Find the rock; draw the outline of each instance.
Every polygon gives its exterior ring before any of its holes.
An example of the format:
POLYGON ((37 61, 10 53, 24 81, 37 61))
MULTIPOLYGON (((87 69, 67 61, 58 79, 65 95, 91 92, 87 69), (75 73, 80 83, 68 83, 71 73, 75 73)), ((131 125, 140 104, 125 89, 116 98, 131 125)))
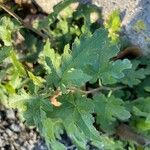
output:
POLYGON ((15 132, 20 132, 21 131, 19 126, 16 124, 12 124, 10 127, 11 130, 15 132))
POLYGON ((150 24, 150 15, 148 15, 147 18, 146 18, 148 23, 150 24))
POLYGON ((13 134, 13 133, 10 129, 6 129, 5 131, 10 138, 13 134))
POLYGON ((6 115, 8 119, 16 120, 15 119, 15 113, 12 109, 8 109, 6 112, 6 115))
POLYGON ((0 140, 0 148, 4 147, 3 146, 4 141, 1 139, 0 140))
POLYGON ((3 137, 5 140, 9 137, 8 136, 6 133, 3 133, 3 137))
POLYGON ((24 147, 20 147, 20 150, 28 150, 24 147))
POLYGON ((34 146, 33 150, 48 150, 48 148, 45 143, 41 138, 38 142, 37 140, 37 142, 34 146))
POLYGON ((25 130, 25 125, 21 122, 20 121, 19 125, 21 129, 21 130, 25 130))
POLYGON ((49 14, 50 13, 53 11, 53 7, 58 3, 62 1, 63 0, 35 0, 36 4, 42 9, 42 11, 49 14))

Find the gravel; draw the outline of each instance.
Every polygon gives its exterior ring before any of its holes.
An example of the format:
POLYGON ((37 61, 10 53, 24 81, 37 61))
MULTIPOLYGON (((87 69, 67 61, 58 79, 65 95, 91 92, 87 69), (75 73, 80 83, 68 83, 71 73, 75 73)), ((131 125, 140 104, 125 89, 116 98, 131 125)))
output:
POLYGON ((35 128, 29 128, 23 123, 19 120, 18 115, 16 110, 10 109, 6 109, 4 106, 0 105, 0 150, 48 150, 48 149, 44 141, 39 135, 35 128))

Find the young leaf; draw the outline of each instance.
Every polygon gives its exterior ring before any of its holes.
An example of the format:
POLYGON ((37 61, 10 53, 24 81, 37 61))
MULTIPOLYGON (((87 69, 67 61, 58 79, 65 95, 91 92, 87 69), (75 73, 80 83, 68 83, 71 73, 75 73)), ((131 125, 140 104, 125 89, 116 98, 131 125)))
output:
POLYGON ((130 106, 131 106, 133 111, 135 115, 140 116, 147 118, 149 118, 150 110, 150 97, 144 98, 140 97, 142 98, 137 98, 139 99, 135 100, 131 103, 130 102, 130 106))
POLYGON ((6 58, 10 55, 11 50, 12 52, 12 47, 9 47, 5 46, 1 48, 0 49, 0 63, 6 58))
POLYGON ((120 14, 119 10, 114 10, 116 11, 113 11, 111 15, 110 15, 106 21, 105 26, 105 28, 107 28, 109 32, 109 36, 110 36, 113 42, 117 42, 119 39, 118 40, 118 36, 119 38, 118 33, 121 29, 121 21, 120 14))
POLYGON ((29 78, 33 81, 35 85, 40 86, 41 86, 44 84, 42 83, 46 81, 42 78, 38 76, 35 76, 32 72, 28 71, 29 78))
POLYGON ((10 18, 6 17, 2 17, 0 20, 0 38, 4 43, 5 46, 11 46, 12 44, 12 36, 11 38, 12 34, 12 33, 14 29, 14 25, 12 21, 11 22, 10 18))
POLYGON ((12 95, 9 99, 9 106, 13 108, 17 108, 20 112, 22 112, 26 111, 26 103, 30 98, 32 96, 28 95, 24 90, 22 91, 21 92, 21 93, 17 95, 12 95))
POLYGON ((12 62, 15 68, 18 72, 20 76, 26 76, 26 72, 23 66, 17 58, 17 54, 13 51, 12 50, 11 55, 12 62))

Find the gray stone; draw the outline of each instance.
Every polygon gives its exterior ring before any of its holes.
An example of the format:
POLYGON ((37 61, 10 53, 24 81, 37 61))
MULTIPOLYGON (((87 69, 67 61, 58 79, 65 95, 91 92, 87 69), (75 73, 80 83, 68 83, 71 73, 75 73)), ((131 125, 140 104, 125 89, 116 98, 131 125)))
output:
POLYGON ((20 132, 21 131, 19 126, 16 124, 12 124, 10 127, 11 130, 15 132, 20 132))
POLYGON ((58 3, 62 1, 63 0, 35 0, 36 4, 39 5, 39 6, 44 12, 49 14, 49 13, 53 11, 53 7, 58 3))
POLYGON ((149 24, 150 26, 150 15, 148 15, 146 19, 147 19, 147 21, 149 24))
POLYGON ((15 113, 12 109, 8 109, 6 112, 6 115, 8 119, 12 119, 15 120, 15 113))
POLYGON ((20 146, 20 150, 27 150, 27 148, 26 148, 22 146, 21 148, 20 146))
POLYGON ((5 140, 9 137, 8 136, 6 133, 3 133, 3 137, 5 140))
POLYGON ((4 142, 1 138, 0 140, 0 148, 2 148, 4 143, 4 142))
POLYGON ((5 131, 8 135, 10 138, 13 134, 13 133, 10 129, 6 129, 6 131, 5 131))

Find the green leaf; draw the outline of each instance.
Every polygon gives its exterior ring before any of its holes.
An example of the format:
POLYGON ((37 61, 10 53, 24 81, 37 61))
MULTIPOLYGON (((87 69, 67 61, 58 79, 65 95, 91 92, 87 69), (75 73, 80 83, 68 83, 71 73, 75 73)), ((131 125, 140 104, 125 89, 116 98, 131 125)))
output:
POLYGON ((54 49, 51 48, 51 45, 48 39, 45 45, 42 53, 42 58, 43 56, 45 60, 46 57, 49 57, 52 62, 52 64, 57 73, 59 73, 61 61, 61 56, 59 54, 55 53, 54 49))
POLYGON ((17 92, 15 91, 14 87, 10 84, 8 83, 4 85, 4 86, 6 90, 9 94, 13 94, 17 92))
POLYGON ((10 18, 6 17, 2 17, 0 20, 0 38, 4 43, 5 46, 11 46, 12 44, 12 36, 11 38, 12 34, 12 33, 14 29, 14 25, 10 18))
POLYGON ((56 71, 56 70, 53 65, 51 59, 48 57, 45 58, 46 63, 50 70, 50 72, 47 76, 46 78, 47 84, 48 86, 52 86, 53 88, 53 86, 58 87, 60 82, 60 78, 57 72, 56 71))
POLYGON ((67 87, 77 86, 81 86, 83 85, 88 81, 92 79, 92 77, 84 73, 82 70, 78 69, 71 68, 68 72, 64 77, 62 75, 62 79, 61 81, 63 84, 69 86, 67 87))
POLYGON ((135 87, 136 92, 138 97, 146 97, 150 96, 149 88, 150 82, 150 76, 147 76, 146 78, 142 80, 140 84, 137 84, 139 85, 135 87))
POLYGON ((11 96, 10 98, 9 96, 9 106, 13 108, 17 108, 18 110, 22 112, 26 111, 26 103, 31 97, 31 96, 27 94, 23 89, 20 93, 21 94, 16 95, 16 94, 11 96))
MULTIPOLYGON (((84 141, 86 141, 82 143, 86 143, 88 140, 92 140, 96 141, 101 145, 99 133, 98 132, 93 125, 94 121, 92 114, 94 111, 94 109, 92 101, 83 96, 79 94, 70 94, 66 95, 62 95, 59 99, 59 100, 62 104, 61 107, 53 109, 53 113, 50 114, 50 117, 55 118, 57 118, 63 120, 63 124, 68 134, 71 135, 71 136, 75 142, 81 146, 80 140, 84 141), (80 135, 78 134, 81 133, 81 139, 76 135, 80 135)), ((83 144, 82 148, 87 146, 83 144)))
MULTIPOLYGON (((79 40, 74 43, 72 48, 72 52, 70 55, 72 56, 70 60, 68 61, 67 61, 68 66, 65 68, 64 72, 65 74, 65 70, 69 70, 71 68, 83 68, 87 65, 89 64, 93 66, 95 66, 99 58, 99 56, 103 54, 104 53, 104 49, 107 43, 109 45, 109 49, 105 49, 105 51, 109 51, 112 50, 112 54, 115 55, 119 51, 118 47, 111 44, 107 36, 108 35, 106 30, 102 29, 99 29, 95 31, 93 35, 82 35, 79 43, 79 40), (113 49, 114 47, 114 51, 113 49)), ((62 62, 65 64, 67 62, 62 62)), ((108 53, 108 57, 110 56, 108 53)), ((107 60, 107 55, 106 58, 107 60)))
POLYGON ((135 106, 137 108, 142 112, 150 114, 150 108, 149 110, 150 106, 150 97, 145 97, 147 98, 140 97, 142 98, 139 98, 135 100, 130 103, 130 107, 133 107, 132 110, 135 106))
POLYGON ((60 71, 61 56, 53 51, 55 50, 53 48, 52 50, 50 43, 48 39, 47 41, 42 52, 40 53, 39 60, 40 64, 42 64, 47 72, 48 73, 47 77, 46 81, 47 79, 47 84, 51 86, 53 86, 53 83, 57 88, 59 81, 60 83, 60 73, 61 69, 60 71))
POLYGON ((121 120, 125 120, 129 119, 131 115, 130 114, 125 108, 124 106, 124 102, 120 99, 113 96, 109 97, 105 97, 105 96, 101 94, 101 95, 96 96, 94 97, 94 101, 96 117, 96 121, 101 127, 104 131, 111 132, 113 131, 113 128, 117 119, 121 120))
POLYGON ((110 36, 113 42, 115 42, 119 40, 118 38, 118 36, 119 38, 118 33, 121 29, 121 21, 120 14, 119 10, 114 10, 116 11, 113 11, 106 21, 105 24, 105 28, 107 28, 109 32, 109 36, 110 36))
POLYGON ((60 138, 56 135, 59 134, 63 131, 60 131, 62 123, 62 121, 57 119, 56 120, 54 119, 47 118, 46 115, 43 117, 42 118, 43 127, 42 130, 42 134, 45 138, 48 144, 49 143, 51 145, 52 149, 65 150, 66 148, 65 146, 56 140, 57 137, 58 139, 60 138))
POLYGON ((35 85, 40 86, 44 85, 43 84, 44 81, 45 83, 45 80, 39 76, 35 76, 32 72, 28 71, 29 78, 33 81, 35 85))
MULTIPOLYGON (((102 83, 107 84, 111 84, 116 82, 116 80, 124 76, 123 71, 126 69, 131 68, 131 63, 127 60, 119 60, 115 62, 109 61, 112 57, 116 56, 119 51, 118 45, 112 44, 107 36, 108 36, 107 31, 104 29, 99 29, 92 35, 86 35, 81 36, 80 41, 80 43, 77 39, 73 45, 72 51, 70 52, 69 48, 66 47, 64 52, 61 57, 48 47, 51 45, 47 43, 45 47, 47 47, 47 52, 49 48, 49 52, 45 53, 50 55, 48 55, 48 56, 50 60, 46 60, 49 64, 50 70, 53 72, 48 76, 53 76, 55 81, 59 78, 55 78, 59 76, 61 82, 60 84, 64 85, 67 87, 74 84, 74 86, 80 86, 84 84, 93 78, 95 81, 99 78, 102 79, 102 83), (89 74, 90 70, 87 66, 91 66, 95 71, 95 74, 89 74), (59 61, 62 60, 61 62, 59 61), (92 76, 94 77, 89 77, 92 76)), ((50 78, 48 78, 48 82, 50 82, 50 78)))
POLYGON ((17 54, 13 51, 12 50, 11 55, 12 62, 15 68, 18 72, 19 75, 22 76, 26 76, 26 72, 23 66, 19 60, 17 58, 17 54))
POLYGON ((140 97, 142 98, 135 99, 137 100, 131 101, 133 102, 129 104, 131 108, 131 112, 135 115, 133 116, 134 125, 138 130, 143 131, 149 131, 150 129, 150 97, 144 98, 140 97), (136 119, 134 116, 137 116, 136 119))
POLYGON ((124 70, 129 69, 133 66, 132 65, 128 59, 123 59, 125 60, 119 60, 115 61, 112 65, 112 76, 116 79, 120 79, 124 77, 125 76, 123 72, 124 70))
POLYGON ((105 83, 103 84, 110 83, 114 83, 115 78, 118 72, 118 77, 124 69, 132 67, 129 61, 125 60, 123 62, 121 61, 118 62, 118 69, 118 70, 112 66, 117 64, 117 62, 115 63, 111 62, 110 59, 114 56, 116 56, 119 51, 119 49, 118 45, 112 44, 109 39, 108 36, 107 31, 103 29, 99 29, 95 31, 95 33, 91 36, 92 35, 87 35, 85 38, 84 34, 80 39, 80 43, 79 41, 77 41, 73 44, 72 53, 70 53, 69 61, 63 61, 62 68, 63 66, 63 75, 61 76, 67 76, 68 70, 72 68, 78 69, 77 68, 81 69, 89 75, 92 76, 95 81, 99 78, 105 83), (90 71, 91 73, 91 67, 94 71, 95 69, 94 74, 89 74, 90 71), (108 77, 106 80, 105 77, 108 77), (120 66, 119 64, 120 62, 121 64, 120 66), (90 68, 88 67, 91 66, 90 68))
POLYGON ((101 70, 101 68, 99 68, 99 72, 98 73, 102 80, 102 83, 105 84, 112 84, 117 82, 119 78, 120 79, 122 78, 126 75, 124 75, 124 70, 131 68, 132 66, 129 60, 127 59, 123 59, 125 60, 118 60, 110 64, 105 68, 108 70, 103 71, 105 70, 101 70))
POLYGON ((1 48, 0 49, 0 63, 6 58, 10 55, 11 50, 12 52, 12 47, 9 47, 5 46, 1 48))
POLYGON ((143 89, 145 89, 145 91, 150 92, 150 86, 147 86, 143 89))
POLYGON ((38 96, 33 96, 29 98, 26 103, 26 111, 24 112, 24 116, 26 120, 28 125, 30 125, 38 127, 38 128, 41 132, 43 129, 43 124, 42 120, 43 122, 42 118, 43 120, 42 116, 43 118, 42 114, 43 116, 42 111, 45 111, 43 112, 48 113, 52 111, 52 105, 50 103, 49 99, 43 99, 42 97, 38 96))
POLYGON ((146 121, 146 120, 142 118, 137 118, 139 119, 135 120, 134 125, 135 123, 136 128, 141 131, 150 131, 150 121, 146 121))
POLYGON ((137 60, 133 60, 135 61, 132 61, 132 68, 130 69, 125 70, 124 72, 125 76, 119 80, 121 81, 119 82, 123 82, 122 83, 127 85, 131 87, 134 87, 132 86, 137 85, 142 82, 140 81, 145 78, 147 74, 147 70, 143 68, 138 68, 138 67, 140 63, 141 62, 137 60))

